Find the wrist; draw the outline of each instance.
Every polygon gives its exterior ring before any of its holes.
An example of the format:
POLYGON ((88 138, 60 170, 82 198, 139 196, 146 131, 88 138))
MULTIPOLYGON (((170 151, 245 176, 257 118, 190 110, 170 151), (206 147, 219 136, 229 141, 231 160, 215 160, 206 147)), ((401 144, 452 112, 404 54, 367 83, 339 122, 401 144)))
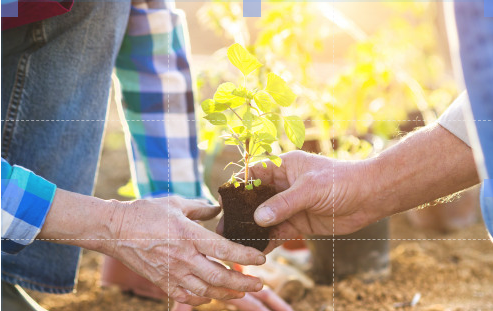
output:
POLYGON ((386 171, 386 167, 385 160, 380 157, 374 157, 362 161, 359 170, 358 180, 364 181, 359 197, 361 206, 365 209, 369 219, 369 224, 389 216, 397 212, 399 207, 398 200, 393 189, 393 181, 386 171))
POLYGON ((36 239, 52 241, 56 243, 73 245, 101 252, 108 252, 115 242, 114 229, 116 223, 118 223, 118 207, 121 203, 113 200, 108 201, 67 191, 61 189, 57 189, 54 199, 41 231, 36 239))

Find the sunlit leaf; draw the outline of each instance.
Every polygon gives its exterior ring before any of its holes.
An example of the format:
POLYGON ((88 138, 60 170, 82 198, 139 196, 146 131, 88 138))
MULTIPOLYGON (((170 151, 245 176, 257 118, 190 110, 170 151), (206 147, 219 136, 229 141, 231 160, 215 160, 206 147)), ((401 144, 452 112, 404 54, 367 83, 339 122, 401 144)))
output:
POLYGON ((204 117, 206 119, 212 124, 215 125, 225 125, 227 124, 227 120, 226 116, 222 113, 218 112, 214 112, 204 117))
POLYGON ((246 190, 253 190, 253 185, 251 184, 246 184, 245 187, 246 190))
POLYGON ((134 188, 132 180, 129 180, 125 185, 118 188, 118 194, 121 196, 129 198, 134 199, 136 198, 136 194, 134 188))
POLYGON ((282 159, 280 157, 273 155, 267 157, 278 167, 280 167, 282 163, 282 159))
POLYGON ((264 143, 269 144, 274 143, 272 142, 276 141, 276 138, 269 133, 259 133, 258 136, 258 140, 264 143))
POLYGON ((267 168, 267 164, 265 162, 261 162, 263 167, 266 168, 267 168))
POLYGON ((260 179, 256 179, 257 180, 254 180, 253 184, 255 185, 253 186, 259 187, 261 184, 261 180, 260 179))
POLYGON ((233 132, 237 134, 241 134, 245 129, 245 127, 243 126, 237 126, 232 128, 233 132))
POLYGON ((254 122, 255 118, 255 117, 250 111, 246 111, 244 115, 243 116, 243 122, 245 126, 248 130, 251 130, 253 122, 254 122))
POLYGON ((204 113, 209 114, 215 112, 221 112, 227 109, 229 105, 225 104, 216 102, 215 101, 211 99, 207 99, 201 103, 201 107, 204 112, 204 113))
POLYGON ((276 103, 284 107, 290 106, 295 100, 296 96, 288 86, 286 82, 280 77, 273 73, 268 73, 267 85, 265 91, 269 93, 274 99, 276 103))
POLYGON ((230 82, 226 82, 219 85, 219 86, 213 97, 214 101, 221 104, 229 104, 230 108, 235 108, 245 103, 245 98, 234 95, 232 93, 236 88, 235 84, 230 82))
POLYGON ((255 102, 260 110, 264 112, 270 112, 272 108, 273 104, 275 104, 274 98, 267 92, 262 90, 262 91, 257 92, 254 96, 254 98, 255 102))
POLYGON ((227 139, 223 142, 227 145, 239 145, 238 141, 236 140, 238 139, 233 138, 229 138, 227 139))
POLYGON ((246 99, 252 99, 253 97, 252 92, 242 86, 235 88, 232 92, 233 95, 240 97, 242 97, 246 99))
POLYGON ((264 152, 272 153, 272 148, 270 144, 261 144, 261 148, 262 148, 266 151, 264 152))
POLYGON ((305 129, 303 121, 298 117, 296 116, 289 116, 284 118, 284 126, 285 132, 290 141, 294 143, 293 144, 299 148, 301 148, 303 145, 305 137, 305 129))
POLYGON ((262 130, 270 134, 274 137, 277 137, 277 128, 275 124, 271 121, 265 118, 262 118, 261 120, 263 125, 263 129, 262 130))
POLYGON ((263 65, 251 54, 247 51, 244 47, 237 43, 235 43, 228 48, 227 53, 228 58, 232 64, 236 67, 246 76, 263 65))

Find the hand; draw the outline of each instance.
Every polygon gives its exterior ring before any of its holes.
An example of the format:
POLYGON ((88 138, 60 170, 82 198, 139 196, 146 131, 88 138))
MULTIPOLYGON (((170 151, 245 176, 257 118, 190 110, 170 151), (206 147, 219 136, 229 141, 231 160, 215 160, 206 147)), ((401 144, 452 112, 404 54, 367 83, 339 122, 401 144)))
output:
POLYGON ((115 240, 110 249, 105 249, 105 253, 120 260, 133 270, 147 278, 157 285, 173 299, 178 302, 194 305, 210 302, 208 298, 223 299, 242 298, 245 292, 260 291, 263 283, 257 278, 244 275, 237 271, 229 270, 220 264, 207 259, 206 256, 247 265, 258 265, 266 262, 263 254, 254 249, 231 242, 204 228, 192 220, 203 220, 211 218, 217 214, 220 209, 196 200, 187 200, 177 197, 123 202, 115 202, 117 206, 113 217, 119 225, 113 229, 115 240))
MULTIPOLYGON (((272 240, 264 252, 270 252, 274 247, 283 243, 282 239, 294 238, 302 234, 314 234, 327 235, 352 233, 376 220, 380 217, 366 210, 362 203, 367 192, 364 175, 365 171, 364 161, 352 162, 339 161, 322 156, 306 153, 299 150, 282 155, 282 166, 277 168, 272 162, 267 163, 267 168, 263 168, 260 164, 252 167, 250 173, 253 179, 260 178, 263 184, 272 184, 279 193, 261 205, 255 212, 255 221, 262 227, 274 226, 270 236, 272 240)), ((222 233, 223 219, 221 219, 217 229, 218 233, 222 233)))
MULTIPOLYGON (((274 292, 266 287, 259 292, 253 293, 247 293, 244 298, 230 300, 223 302, 228 310, 251 311, 292 311, 293 309, 281 298, 274 292)), ((179 303, 175 303, 173 307, 172 311, 192 311, 192 306, 188 305, 184 305, 179 303)))

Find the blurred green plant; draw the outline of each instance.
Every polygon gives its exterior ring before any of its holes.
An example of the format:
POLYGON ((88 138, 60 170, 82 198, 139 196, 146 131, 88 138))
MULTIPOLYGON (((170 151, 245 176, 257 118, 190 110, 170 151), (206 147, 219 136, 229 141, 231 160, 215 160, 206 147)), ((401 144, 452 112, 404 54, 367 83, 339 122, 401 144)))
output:
MULTIPOLYGON (((205 25, 220 35, 229 37, 248 46, 249 51, 263 61, 264 67, 256 72, 261 86, 266 71, 275 71, 283 76, 296 94, 302 94, 291 109, 291 113, 303 118, 307 127, 307 141, 316 140, 318 145, 312 150, 341 158, 361 158, 367 156, 376 149, 382 149, 386 140, 399 136, 401 127, 406 123, 425 124, 433 121, 450 103, 457 93, 453 79, 449 76, 438 46, 438 33, 435 26, 438 4, 417 2, 390 3, 386 4, 392 11, 392 16, 380 29, 368 35, 353 21, 328 3, 312 2, 282 2, 271 3, 263 7, 263 15, 258 23, 256 39, 250 44, 249 28, 241 14, 241 8, 237 2, 211 2, 203 6, 199 13, 199 17, 205 25), (314 59, 324 51, 333 55, 335 35, 347 34, 353 41, 343 59, 333 60, 327 65, 314 59)), ((222 64, 224 59, 217 59, 212 69, 202 71, 199 75, 199 95, 207 90, 208 84, 231 78, 231 72, 222 64)), ((201 139, 209 142, 209 151, 215 146, 213 129, 202 126, 201 139)), ((281 141, 282 148, 289 151, 290 147, 285 138, 281 141)))

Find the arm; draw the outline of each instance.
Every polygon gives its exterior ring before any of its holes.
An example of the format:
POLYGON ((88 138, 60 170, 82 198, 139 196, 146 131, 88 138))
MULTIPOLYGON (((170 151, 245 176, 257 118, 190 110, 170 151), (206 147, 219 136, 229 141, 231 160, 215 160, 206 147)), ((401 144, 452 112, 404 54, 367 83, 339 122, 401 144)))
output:
POLYGON ((97 251, 119 259, 133 270, 151 280, 177 301, 192 304, 200 304, 209 301, 205 297, 221 299, 242 298, 245 291, 259 291, 263 286, 259 279, 228 270, 210 260, 205 256, 246 264, 263 264, 266 258, 258 251, 226 240, 202 227, 192 220, 203 220, 214 216, 219 212, 219 208, 194 200, 190 200, 174 197, 127 202, 107 201, 58 189, 52 184, 24 168, 16 166, 12 167, 2 159, 2 251, 13 253, 17 252, 36 238, 57 243, 73 245, 97 251))
MULTIPOLYGON (((255 213, 255 221, 262 226, 274 226, 271 238, 278 239, 293 238, 301 234, 347 234, 358 230, 380 219, 469 187, 479 182, 474 163, 472 151, 464 142, 439 125, 433 124, 409 135, 400 142, 374 158, 361 161, 338 161, 326 157, 300 152, 291 152, 283 155, 283 164, 279 169, 270 162, 266 169, 256 165, 252 170, 255 178, 261 178, 264 183, 274 184, 280 193, 261 205, 255 213)), ((272 241, 268 250, 283 242, 272 241)))
POLYGON ((209 302, 209 298, 223 299, 242 298, 245 291, 258 291, 263 287, 260 280, 225 268, 209 259, 205 256, 246 264, 261 264, 265 262, 265 258, 260 252, 226 240, 202 227, 192 220, 201 220, 209 218, 217 214, 219 209, 196 200, 187 200, 176 197, 133 201, 129 202, 107 201, 58 189, 44 225, 37 238, 64 244, 69 244, 97 251, 118 259, 130 268, 150 280, 157 285, 172 298, 179 302, 196 305, 209 302))
POLYGON ((377 157, 368 161, 369 173, 375 183, 372 184, 368 199, 370 209, 383 209, 383 213, 377 218, 388 216, 420 205, 467 188, 479 183, 479 178, 475 166, 472 149, 460 139, 439 125, 436 124, 426 127, 407 137, 398 144, 385 151, 377 157))

